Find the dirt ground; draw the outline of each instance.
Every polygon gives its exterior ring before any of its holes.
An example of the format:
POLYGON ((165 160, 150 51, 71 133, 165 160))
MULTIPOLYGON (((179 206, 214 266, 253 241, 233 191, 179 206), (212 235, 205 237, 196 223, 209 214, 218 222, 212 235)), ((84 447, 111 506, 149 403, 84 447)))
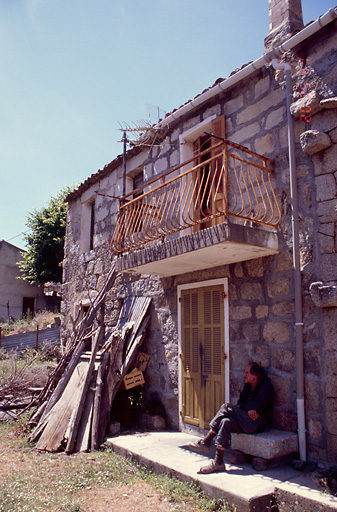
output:
POLYGON ((45 452, 39 453, 35 448, 17 445, 17 435, 10 432, 5 435, 0 435, 0 512, 15 512, 25 510, 60 512, 166 512, 196 512, 200 510, 198 503, 170 502, 168 498, 169 494, 160 486, 159 490, 137 476, 126 484, 113 479, 107 484, 104 478, 101 485, 93 483, 88 485, 86 479, 83 485, 77 475, 91 473, 107 472, 107 464, 110 458, 109 454, 89 453, 79 453, 68 456, 64 453, 50 454, 45 452), (9 507, 8 500, 12 500, 13 505, 9 507), (73 484, 77 478, 77 484, 73 484))
POLYGON ((101 488, 96 488, 86 491, 81 491, 81 499, 85 505, 85 512, 105 512, 109 511, 120 512, 165 512, 178 510, 177 505, 170 504, 167 499, 163 498, 149 485, 145 483, 138 483, 130 485, 120 484, 111 489, 101 488))

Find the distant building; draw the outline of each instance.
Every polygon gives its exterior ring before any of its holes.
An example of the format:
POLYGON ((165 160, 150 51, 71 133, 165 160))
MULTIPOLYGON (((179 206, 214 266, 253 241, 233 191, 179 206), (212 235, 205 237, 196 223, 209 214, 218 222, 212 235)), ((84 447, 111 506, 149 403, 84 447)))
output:
POLYGON ((113 261, 120 274, 104 303, 105 325, 115 325, 124 299, 131 296, 151 296, 151 324, 143 349, 150 357, 145 374, 144 394, 146 399, 160 402, 169 427, 188 432, 202 433, 222 402, 237 400, 242 384, 242 372, 248 362, 254 359, 265 367, 275 386, 275 425, 282 430, 299 431, 300 455, 318 461, 337 462, 337 60, 337 7, 304 28, 300 0, 269 0, 270 32, 265 41, 266 52, 253 63, 240 67, 226 79, 220 79, 192 100, 172 112, 141 136, 128 151, 88 178, 68 196, 68 214, 62 289, 63 337, 70 338, 74 320, 100 291, 113 261))
POLYGON ((30 311, 32 315, 39 310, 47 309, 46 298, 44 294, 43 287, 31 284, 18 278, 20 275, 20 270, 17 264, 22 258, 22 249, 3 240, 0 243, 0 321, 7 321, 9 318, 18 319, 26 315, 30 311))

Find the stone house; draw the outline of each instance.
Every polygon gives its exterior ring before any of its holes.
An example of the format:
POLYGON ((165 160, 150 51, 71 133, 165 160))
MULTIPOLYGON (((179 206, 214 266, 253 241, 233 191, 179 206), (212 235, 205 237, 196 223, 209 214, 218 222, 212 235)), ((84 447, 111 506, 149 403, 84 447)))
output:
POLYGON ((44 294, 43 287, 31 284, 25 281, 18 279, 20 275, 20 270, 16 263, 22 260, 22 249, 1 239, 0 244, 0 321, 6 321, 10 318, 18 319, 27 313, 29 309, 32 314, 38 310, 41 310, 47 307, 46 298, 44 294))
POLYGON ((314 22, 303 28, 301 0, 269 0, 270 32, 265 40, 266 51, 264 55, 211 86, 195 98, 171 113, 137 139, 132 147, 87 179, 67 197, 68 214, 62 295, 63 335, 65 340, 69 337, 73 320, 99 291, 114 259, 120 274, 105 302, 105 324, 115 325, 123 299, 129 296, 151 296, 151 324, 143 349, 151 356, 146 370, 144 392, 147 400, 161 404, 168 428, 200 433, 223 401, 236 401, 242 384, 242 372, 250 360, 260 361, 271 377, 276 388, 275 425, 282 430, 298 431, 301 460, 329 462, 337 461, 337 287, 337 198, 337 9, 333 8, 314 22))

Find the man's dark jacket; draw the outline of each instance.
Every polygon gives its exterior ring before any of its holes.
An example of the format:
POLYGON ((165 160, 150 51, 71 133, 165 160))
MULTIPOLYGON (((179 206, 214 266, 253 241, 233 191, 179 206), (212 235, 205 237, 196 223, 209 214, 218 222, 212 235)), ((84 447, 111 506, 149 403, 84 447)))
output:
POLYGON ((256 410, 260 418, 265 419, 267 425, 271 425, 273 420, 273 412, 274 390, 271 380, 267 377, 266 379, 260 379, 254 390, 250 384, 245 384, 238 401, 240 408, 248 412, 250 410, 256 410))

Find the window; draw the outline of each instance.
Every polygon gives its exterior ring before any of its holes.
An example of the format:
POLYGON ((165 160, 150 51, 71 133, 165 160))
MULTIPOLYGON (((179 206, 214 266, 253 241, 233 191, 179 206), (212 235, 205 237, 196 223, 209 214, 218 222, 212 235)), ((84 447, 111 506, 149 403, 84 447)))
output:
POLYGON ((92 250, 94 247, 94 242, 95 222, 95 201, 93 201, 90 206, 91 206, 90 225, 90 233, 89 246, 89 250, 92 250))
MULTIPOLYGON (((127 226, 128 236, 135 234, 140 234, 143 224, 143 216, 144 214, 141 200, 136 201, 138 202, 127 204, 124 210, 124 226, 127 226)), ((130 202, 143 194, 143 186, 144 182, 143 171, 143 165, 137 167, 128 173, 126 183, 126 190, 128 195, 127 202, 130 202)))
POLYGON ((140 196, 143 192, 142 188, 144 183, 143 172, 141 172, 133 177, 133 188, 134 192, 133 197, 135 198, 140 196))
POLYGON ((194 209, 193 214, 193 218, 197 223, 192 230, 197 231, 222 222, 225 217, 219 213, 225 211, 225 176, 222 170, 222 151, 214 148, 221 142, 221 138, 225 139, 225 117, 222 115, 217 117, 214 116, 197 125, 180 136, 181 157, 181 161, 188 161, 195 156, 193 166, 198 166, 198 171, 193 175, 194 183, 193 190, 195 195, 193 203, 194 209), (203 155, 199 156, 201 152, 205 152, 203 155))
POLYGON ((95 235, 95 214, 96 206, 95 199, 91 197, 91 199, 83 203, 82 204, 81 232, 81 252, 87 252, 94 249, 95 235))
POLYGON ((23 303, 22 312, 22 316, 25 317, 29 316, 33 317, 35 313, 35 301, 34 297, 23 297, 23 303))

